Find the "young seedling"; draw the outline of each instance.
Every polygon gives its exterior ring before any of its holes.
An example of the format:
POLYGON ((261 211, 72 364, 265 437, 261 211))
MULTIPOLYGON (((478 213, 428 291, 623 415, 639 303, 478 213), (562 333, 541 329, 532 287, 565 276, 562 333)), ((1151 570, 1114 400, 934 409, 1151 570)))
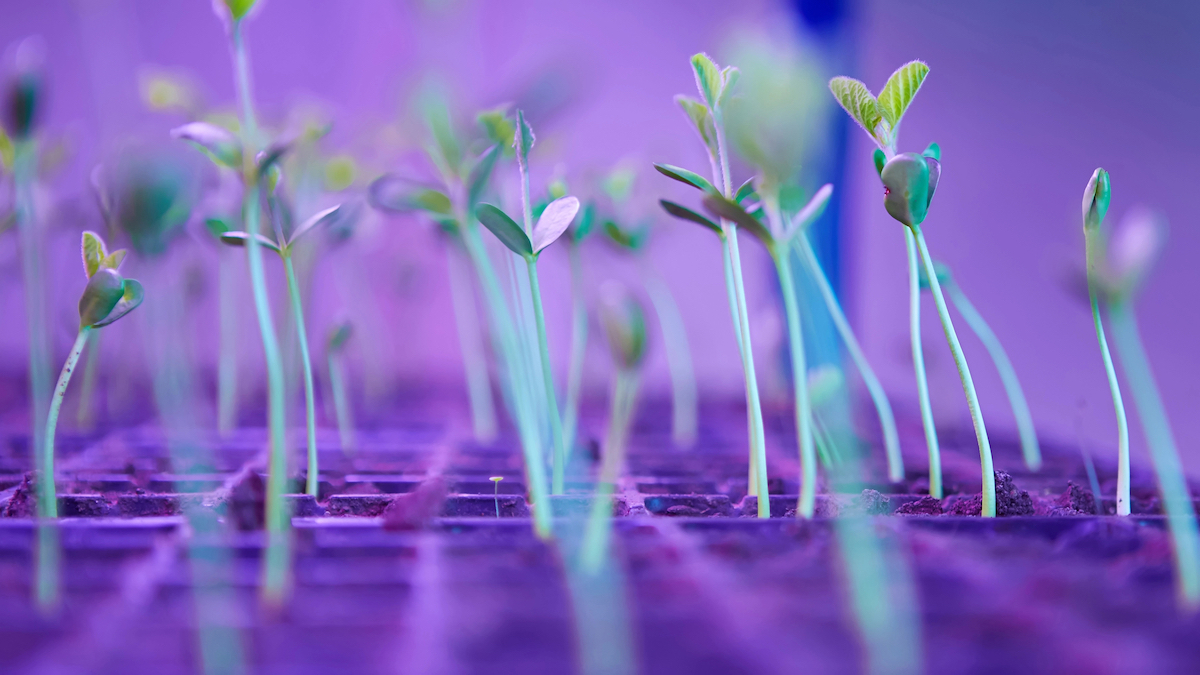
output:
POLYGON ((509 250, 526 260, 543 376, 547 410, 549 415, 553 441, 552 494, 564 494, 566 449, 562 425, 553 382, 542 303, 536 264, 541 252, 560 237, 570 224, 580 208, 579 200, 572 196, 562 197, 550 203, 534 224, 532 215, 529 184, 528 155, 534 143, 534 136, 521 111, 517 112, 517 125, 513 142, 520 171, 524 229, 498 207, 485 203, 476 208, 476 216, 509 250))
MULTIPOLYGON (((1107 310, 1120 360, 1140 418, 1161 494, 1173 545, 1180 604, 1190 610, 1200 609, 1200 538, 1195 511, 1172 430, 1134 317, 1133 303, 1142 284, 1165 244, 1166 228, 1162 219, 1147 211, 1131 211, 1111 237, 1102 226, 1110 199, 1110 184, 1107 172, 1098 168, 1088 183, 1083 202, 1084 228, 1087 252, 1089 297, 1119 420, 1124 423, 1123 409, 1098 310, 1102 302, 1107 310)), ((1129 513, 1129 480, 1128 449, 1119 447, 1118 506, 1121 516, 1129 513)))
MULTIPOLYGON (((569 452, 574 448, 577 434, 583 375, 584 360, 586 353, 589 327, 581 247, 582 242, 592 231, 595 220, 595 206, 589 203, 582 208, 578 224, 569 226, 565 240, 568 245, 568 257, 571 274, 572 325, 564 420, 564 440, 569 452)), ((562 194, 554 195, 555 199, 565 196, 565 189, 562 194)))
MULTIPOLYGON (((754 366, 748 316, 737 236, 737 223, 723 219, 717 224, 692 210, 670 201, 660 200, 662 207, 673 216, 705 226, 716 233, 721 240, 727 293, 744 374, 746 393, 750 455, 748 489, 758 497, 758 517, 769 518, 770 512, 767 484, 765 436, 757 379, 754 366)), ((724 107, 740 74, 736 68, 719 69, 705 53, 693 55, 691 63, 702 101, 680 96, 675 97, 705 145, 716 186, 698 174, 683 168, 658 163, 654 167, 663 175, 708 193, 737 201, 738 196, 731 182, 723 119, 724 107)))
POLYGON ((641 307, 624 288, 610 281, 601 289, 599 310, 602 325, 616 369, 610 401, 610 417, 596 489, 584 535, 580 557, 580 566, 584 573, 595 574, 601 570, 607 557, 612 528, 612 494, 624 463, 626 445, 634 414, 639 381, 639 371, 645 357, 646 333, 644 313, 641 307))
POLYGON ((346 387, 346 376, 343 361, 343 351, 352 333, 352 325, 348 322, 344 322, 334 327, 328 338, 326 348, 330 390, 335 410, 335 414, 339 432, 339 439, 343 453, 353 454, 357 448, 354 420, 346 387))
POLYGON ((982 515, 987 518, 996 516, 995 483, 990 444, 970 371, 946 304, 921 227, 927 213, 940 178, 941 168, 940 147, 934 142, 922 153, 897 153, 899 125, 905 112, 923 83, 929 69, 925 63, 913 61, 897 69, 891 76, 877 99, 861 81, 846 77, 835 77, 830 82, 830 89, 839 103, 868 134, 878 147, 874 152, 874 162, 884 187, 884 204, 888 214, 904 225, 909 257, 910 285, 910 327, 913 333, 913 352, 922 399, 922 409, 930 455, 930 495, 942 495, 940 455, 933 430, 918 329, 920 284, 917 263, 918 257, 929 278, 940 320, 962 382, 979 447, 982 471, 982 515))
MULTIPOLYGON (((953 304, 989 353, 997 369, 1014 414, 1025 464, 1031 471, 1038 471, 1042 463, 1040 447, 1028 405, 1014 368, 998 338, 956 282, 945 264, 935 261, 934 268, 940 283, 953 304)), ((928 289, 930 285, 926 274, 921 272, 921 289, 928 289)))
MULTIPOLYGON (((283 261, 292 310, 296 320, 297 335, 303 368, 307 433, 307 454, 308 466, 305 493, 317 497, 319 471, 316 436, 315 388, 299 286, 297 282, 292 258, 297 241, 318 227, 333 221, 337 216, 341 206, 330 207, 315 214, 294 229, 289 235, 284 232, 280 207, 273 197, 269 197, 275 240, 260 234, 256 236, 261 245, 276 252, 283 261)), ((249 233, 241 231, 227 231, 220 235, 221 241, 227 245, 243 247, 251 237, 249 233)))
POLYGON ((493 476, 488 479, 494 483, 494 496, 497 518, 500 518, 500 510, 498 496, 499 483, 503 480, 503 476, 493 476))

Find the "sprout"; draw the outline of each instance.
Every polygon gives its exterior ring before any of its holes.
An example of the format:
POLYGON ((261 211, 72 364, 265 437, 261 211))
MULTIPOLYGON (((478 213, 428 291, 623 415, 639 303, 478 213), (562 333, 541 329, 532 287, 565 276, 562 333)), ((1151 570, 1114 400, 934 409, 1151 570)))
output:
POLYGON ((334 405, 342 451, 347 454, 353 454, 357 448, 353 418, 346 386, 346 378, 343 357, 345 346, 352 334, 352 325, 347 321, 335 326, 330 332, 326 346, 330 390, 334 405))
POLYGON ((500 518, 500 510, 498 498, 498 491, 499 483, 504 479, 503 476, 493 476, 488 479, 494 483, 494 498, 497 518, 500 518))

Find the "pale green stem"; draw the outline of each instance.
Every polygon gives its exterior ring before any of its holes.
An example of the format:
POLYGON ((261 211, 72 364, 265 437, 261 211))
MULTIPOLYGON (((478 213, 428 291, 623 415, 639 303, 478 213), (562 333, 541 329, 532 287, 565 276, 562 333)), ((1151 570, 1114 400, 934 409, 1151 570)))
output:
POLYGON ((308 465, 306 485, 306 493, 316 497, 318 492, 319 472, 316 431, 315 389, 304 318, 299 288, 290 254, 283 256, 287 277, 288 287, 297 330, 297 335, 302 362, 305 390, 305 397, 308 465))
POLYGON ((1178 598, 1181 605, 1190 612, 1200 608, 1200 540, 1195 511, 1172 430, 1130 306, 1112 303, 1109 307, 1109 317, 1124 373, 1129 384, 1140 419, 1161 493, 1168 526, 1172 539, 1178 585, 1178 598))
MULTIPOLYGON (((506 250, 501 254, 505 261, 515 321, 514 338, 516 352, 521 360, 521 376, 518 383, 524 387, 527 404, 536 430, 540 434, 549 432, 545 397, 541 385, 541 365, 531 299, 532 292, 527 269, 517 269, 518 261, 524 262, 523 258, 506 250)), ((553 442, 550 438, 549 445, 553 453, 553 442)), ((549 461, 549 457, 544 457, 543 462, 549 461)))
POLYGON ((1098 295, 1092 280, 1094 273, 1094 262, 1098 252, 1093 251, 1093 236, 1086 232, 1087 242, 1088 288, 1093 321, 1114 407, 1118 430, 1118 470, 1116 500, 1117 515, 1126 516, 1131 514, 1129 435, 1127 417, 1122 394, 1101 318, 1098 295))
POLYGON ((873 402, 879 418, 888 462, 889 478, 892 482, 902 481, 904 477, 903 459, 900 449, 898 432, 892 408, 885 392, 853 332, 829 281, 804 233, 800 233, 797 237, 801 258, 816 282, 829 311, 835 326, 859 372, 873 402))
POLYGON ((653 271, 644 270, 643 274, 647 291, 658 318, 663 337, 672 387, 672 424, 673 440, 676 446, 686 448, 693 447, 697 439, 698 414, 697 409, 698 398, 690 349, 681 314, 669 288, 653 271))
POLYGON ((611 397, 609 424, 605 440, 601 468, 583 539, 580 557, 580 565, 583 573, 594 574, 601 570, 607 557, 612 528, 612 496, 624 462, 626 445, 638 388, 638 377, 635 371, 620 369, 616 375, 611 397))
POLYGON ((60 607, 62 587, 61 574, 61 562, 62 550, 58 522, 40 518, 37 523, 35 587, 34 591, 39 611, 46 616, 52 616, 60 607))
POLYGON ((79 402, 76 415, 76 423, 81 430, 91 430, 94 426, 96 419, 96 391, 99 374, 99 355, 98 350, 99 332, 92 332, 88 338, 91 349, 87 350, 87 357, 84 362, 83 379, 81 383, 79 402))
POLYGON ((564 416, 564 440, 569 454, 573 450, 576 440, 582 387, 583 369, 588 337, 588 317, 581 258, 578 243, 572 243, 568 249, 571 272, 572 306, 572 327, 566 399, 566 410, 564 416))
POLYGON ((977 395, 965 356, 955 330, 920 226, 914 225, 913 230, 947 341, 949 345, 958 370, 967 401, 979 447, 982 472, 982 505, 981 516, 986 517, 996 517, 995 477, 989 440, 977 395))
MULTIPOLYGON (((746 362, 745 349, 741 328, 742 323, 737 301, 736 286, 734 279, 730 250, 727 238, 723 231, 720 236, 724 271, 728 302, 730 307, 733 328, 740 358, 744 370, 746 362)), ((755 425, 747 423, 749 444, 748 481, 747 494, 758 494, 758 489, 757 471, 754 450, 758 445, 755 425)))
POLYGON ((331 352, 328 356, 329 379, 339 432, 339 437, 342 451, 347 454, 353 454, 357 447, 356 443, 354 423, 345 381, 346 380, 340 356, 331 352))
POLYGON ((807 385, 807 371, 799 306, 796 299, 795 288, 788 251, 771 250, 777 270, 783 297, 788 332, 795 400, 795 419, 801 466, 801 482, 796 515, 805 518, 813 517, 815 510, 815 491, 817 480, 817 461, 812 428, 812 415, 807 385))
POLYGON ((553 441, 552 494, 559 495, 564 493, 566 453, 562 423, 559 413, 550 362, 544 314, 536 265, 536 256, 527 257, 528 272, 531 285, 531 295, 538 339, 545 393, 550 421, 553 441))
POLYGON ((33 185, 36 175, 36 152, 33 139, 22 139, 14 142, 14 156, 13 175, 16 224, 20 241, 29 355, 29 381, 31 424, 31 448, 42 448, 44 441, 42 430, 38 422, 44 418, 50 395, 51 368, 46 326, 41 243, 34 208, 33 185))
POLYGON ((231 37, 233 46, 238 92, 241 106, 242 120, 247 135, 252 142, 257 134, 257 125, 250 84, 248 57, 243 34, 241 20, 234 20, 232 27, 231 37))
POLYGON ((951 281, 945 288, 950 299, 964 319, 983 344, 995 364, 1011 406, 1017 426, 1025 463, 1030 470, 1038 471, 1043 464, 1037 435, 1027 401, 1012 364, 998 338, 958 285, 951 281))
POLYGON ((448 246, 447 257, 452 304, 463 362, 472 417, 472 426, 476 442, 487 443, 495 439, 497 432, 496 416, 489 377, 467 271, 464 267, 461 252, 455 243, 448 246))
POLYGON ((39 487, 38 494, 38 517, 43 518, 58 518, 54 473, 54 444, 57 421, 64 396, 78 361, 86 346, 91 328, 85 325, 80 330, 61 372, 54 390, 49 406, 44 433, 44 445, 41 455, 40 470, 38 476, 39 487))
POLYGON ((910 284, 910 341, 918 391, 922 423, 927 444, 929 460, 929 494, 933 497, 940 499, 944 497, 939 444, 931 406, 921 333, 920 316, 921 292, 919 278, 917 245, 912 230, 906 227, 905 234, 910 284))
POLYGON ((232 264, 237 260, 228 254, 232 252, 221 251, 218 279, 220 335, 218 377, 218 433, 224 437, 237 425, 238 399, 238 348, 239 340, 237 314, 237 288, 233 278, 232 264))

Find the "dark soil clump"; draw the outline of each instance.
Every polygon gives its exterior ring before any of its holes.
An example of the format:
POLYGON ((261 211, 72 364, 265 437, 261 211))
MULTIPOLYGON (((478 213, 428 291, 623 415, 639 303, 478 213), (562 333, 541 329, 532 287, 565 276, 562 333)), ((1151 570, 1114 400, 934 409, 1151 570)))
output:
POLYGON ((942 515, 943 510, 941 501, 931 495, 926 495, 917 500, 903 504, 896 509, 895 513, 899 515, 942 515))

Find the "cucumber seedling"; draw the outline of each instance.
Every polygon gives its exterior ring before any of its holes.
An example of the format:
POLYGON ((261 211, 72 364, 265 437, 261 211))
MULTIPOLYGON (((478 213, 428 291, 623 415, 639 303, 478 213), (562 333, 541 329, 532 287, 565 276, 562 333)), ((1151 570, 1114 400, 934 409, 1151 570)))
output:
MULTIPOLYGON (((758 517, 769 518, 770 511, 767 484, 765 436, 760 398, 754 364, 737 232, 738 224, 722 218, 719 225, 703 215, 670 201, 660 199, 660 204, 670 215, 702 225, 713 231, 721 240, 727 294, 743 369, 747 402, 748 429, 750 453, 748 491, 758 495, 758 517)), ((729 155, 725 138, 723 113, 740 72, 734 67, 720 69, 705 53, 693 55, 690 61, 701 98, 697 100, 682 95, 675 97, 705 145, 716 186, 695 172, 668 164, 656 164, 654 168, 664 175, 711 195, 737 201, 741 188, 735 190, 730 179, 729 155)))
POLYGON ((902 118, 927 76, 929 67, 920 61, 913 61, 902 66, 891 75, 877 99, 861 81, 846 77, 835 77, 830 82, 830 89, 837 101, 877 144, 873 159, 884 187, 884 205, 889 215, 904 225, 909 264, 910 288, 910 325, 913 354, 930 459, 930 495, 941 498, 943 492, 940 458, 929 402, 919 330, 920 285, 918 259, 928 276, 942 327, 959 373, 979 447, 982 472, 982 516, 996 516, 995 481, 990 444, 972 377, 937 278, 921 226, 926 217, 942 171, 940 147, 934 142, 922 154, 897 152, 898 133, 902 118))

